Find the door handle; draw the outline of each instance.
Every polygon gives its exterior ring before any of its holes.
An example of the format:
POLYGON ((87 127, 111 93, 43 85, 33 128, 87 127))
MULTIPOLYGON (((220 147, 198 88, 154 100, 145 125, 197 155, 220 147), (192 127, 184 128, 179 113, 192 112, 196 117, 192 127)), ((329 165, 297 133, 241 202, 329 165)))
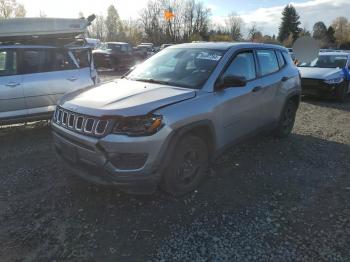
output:
POLYGON ((281 80, 282 82, 286 82, 289 78, 290 77, 282 77, 281 80))
POLYGON ((15 87, 20 85, 20 83, 14 82, 10 82, 12 83, 7 83, 6 86, 14 88, 15 87))
POLYGON ((262 88, 261 86, 257 86, 253 88, 252 91, 253 92, 257 92, 263 89, 262 88))
POLYGON ((71 78, 66 79, 72 82, 76 81, 78 79, 74 77, 69 77, 71 78))

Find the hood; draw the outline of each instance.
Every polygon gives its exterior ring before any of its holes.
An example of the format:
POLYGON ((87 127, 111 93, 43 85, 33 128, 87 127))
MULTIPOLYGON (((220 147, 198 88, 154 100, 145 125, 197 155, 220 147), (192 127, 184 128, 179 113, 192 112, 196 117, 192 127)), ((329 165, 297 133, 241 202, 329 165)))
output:
POLYGON ((303 67, 298 67, 299 70, 302 78, 307 78, 324 80, 332 78, 335 78, 343 76, 343 70, 340 68, 323 68, 303 67))
POLYGON ((95 54, 110 54, 111 52, 111 51, 103 49, 95 49, 97 50, 93 50, 92 53, 95 54))
POLYGON ((120 79, 115 81, 103 84, 97 87, 87 90, 78 91, 65 95, 61 100, 59 104, 62 107, 77 113, 95 116, 131 116, 144 115, 161 107, 183 101, 195 97, 196 93, 193 89, 182 88, 163 85, 132 81, 124 79, 120 79))

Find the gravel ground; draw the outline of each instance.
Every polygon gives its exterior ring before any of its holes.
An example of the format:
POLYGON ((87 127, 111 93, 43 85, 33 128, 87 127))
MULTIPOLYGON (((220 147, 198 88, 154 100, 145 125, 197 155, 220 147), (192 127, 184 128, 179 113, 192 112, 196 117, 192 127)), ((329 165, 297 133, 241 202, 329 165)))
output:
MULTIPOLYGON (((0 261, 350 261, 350 98, 345 104, 329 101, 306 100, 301 105, 293 133, 288 139, 278 140, 266 135, 262 135, 245 142, 227 151, 212 166, 208 177, 197 191, 178 200, 160 191, 151 196, 131 196, 118 192, 115 188, 94 186, 77 178, 64 176, 54 154, 49 126, 43 123, 0 129, 0 261)), ((114 77, 110 72, 103 80, 114 77)))

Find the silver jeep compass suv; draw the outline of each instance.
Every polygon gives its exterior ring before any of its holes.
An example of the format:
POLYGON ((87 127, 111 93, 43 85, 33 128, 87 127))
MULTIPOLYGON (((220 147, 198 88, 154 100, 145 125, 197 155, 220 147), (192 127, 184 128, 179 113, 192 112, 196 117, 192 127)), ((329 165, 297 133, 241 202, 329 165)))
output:
POLYGON ((299 105, 301 91, 299 74, 291 59, 287 49, 273 45, 241 43, 193 43, 173 46, 163 50, 135 68, 121 79, 106 83, 89 90, 73 92, 64 96, 56 109, 52 123, 56 151, 69 171, 96 183, 114 185, 129 193, 152 193, 158 185, 174 195, 184 194, 194 189, 205 176, 209 159, 215 156, 228 146, 233 144, 242 138, 267 128, 271 129, 278 137, 288 136, 293 128, 296 112, 299 105))

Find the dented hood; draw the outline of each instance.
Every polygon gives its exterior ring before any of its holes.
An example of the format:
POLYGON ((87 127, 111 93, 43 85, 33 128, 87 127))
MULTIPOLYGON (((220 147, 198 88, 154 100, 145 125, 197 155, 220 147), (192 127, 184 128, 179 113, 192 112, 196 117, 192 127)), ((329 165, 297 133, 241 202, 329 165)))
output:
POLYGON ((195 97, 196 92, 192 89, 183 88, 151 83, 139 82, 123 79, 118 79, 118 80, 106 83, 94 88, 87 90, 82 90, 67 94, 63 97, 59 103, 59 105, 66 109, 73 111, 77 113, 95 116, 129 116, 144 115, 159 108, 195 97))

